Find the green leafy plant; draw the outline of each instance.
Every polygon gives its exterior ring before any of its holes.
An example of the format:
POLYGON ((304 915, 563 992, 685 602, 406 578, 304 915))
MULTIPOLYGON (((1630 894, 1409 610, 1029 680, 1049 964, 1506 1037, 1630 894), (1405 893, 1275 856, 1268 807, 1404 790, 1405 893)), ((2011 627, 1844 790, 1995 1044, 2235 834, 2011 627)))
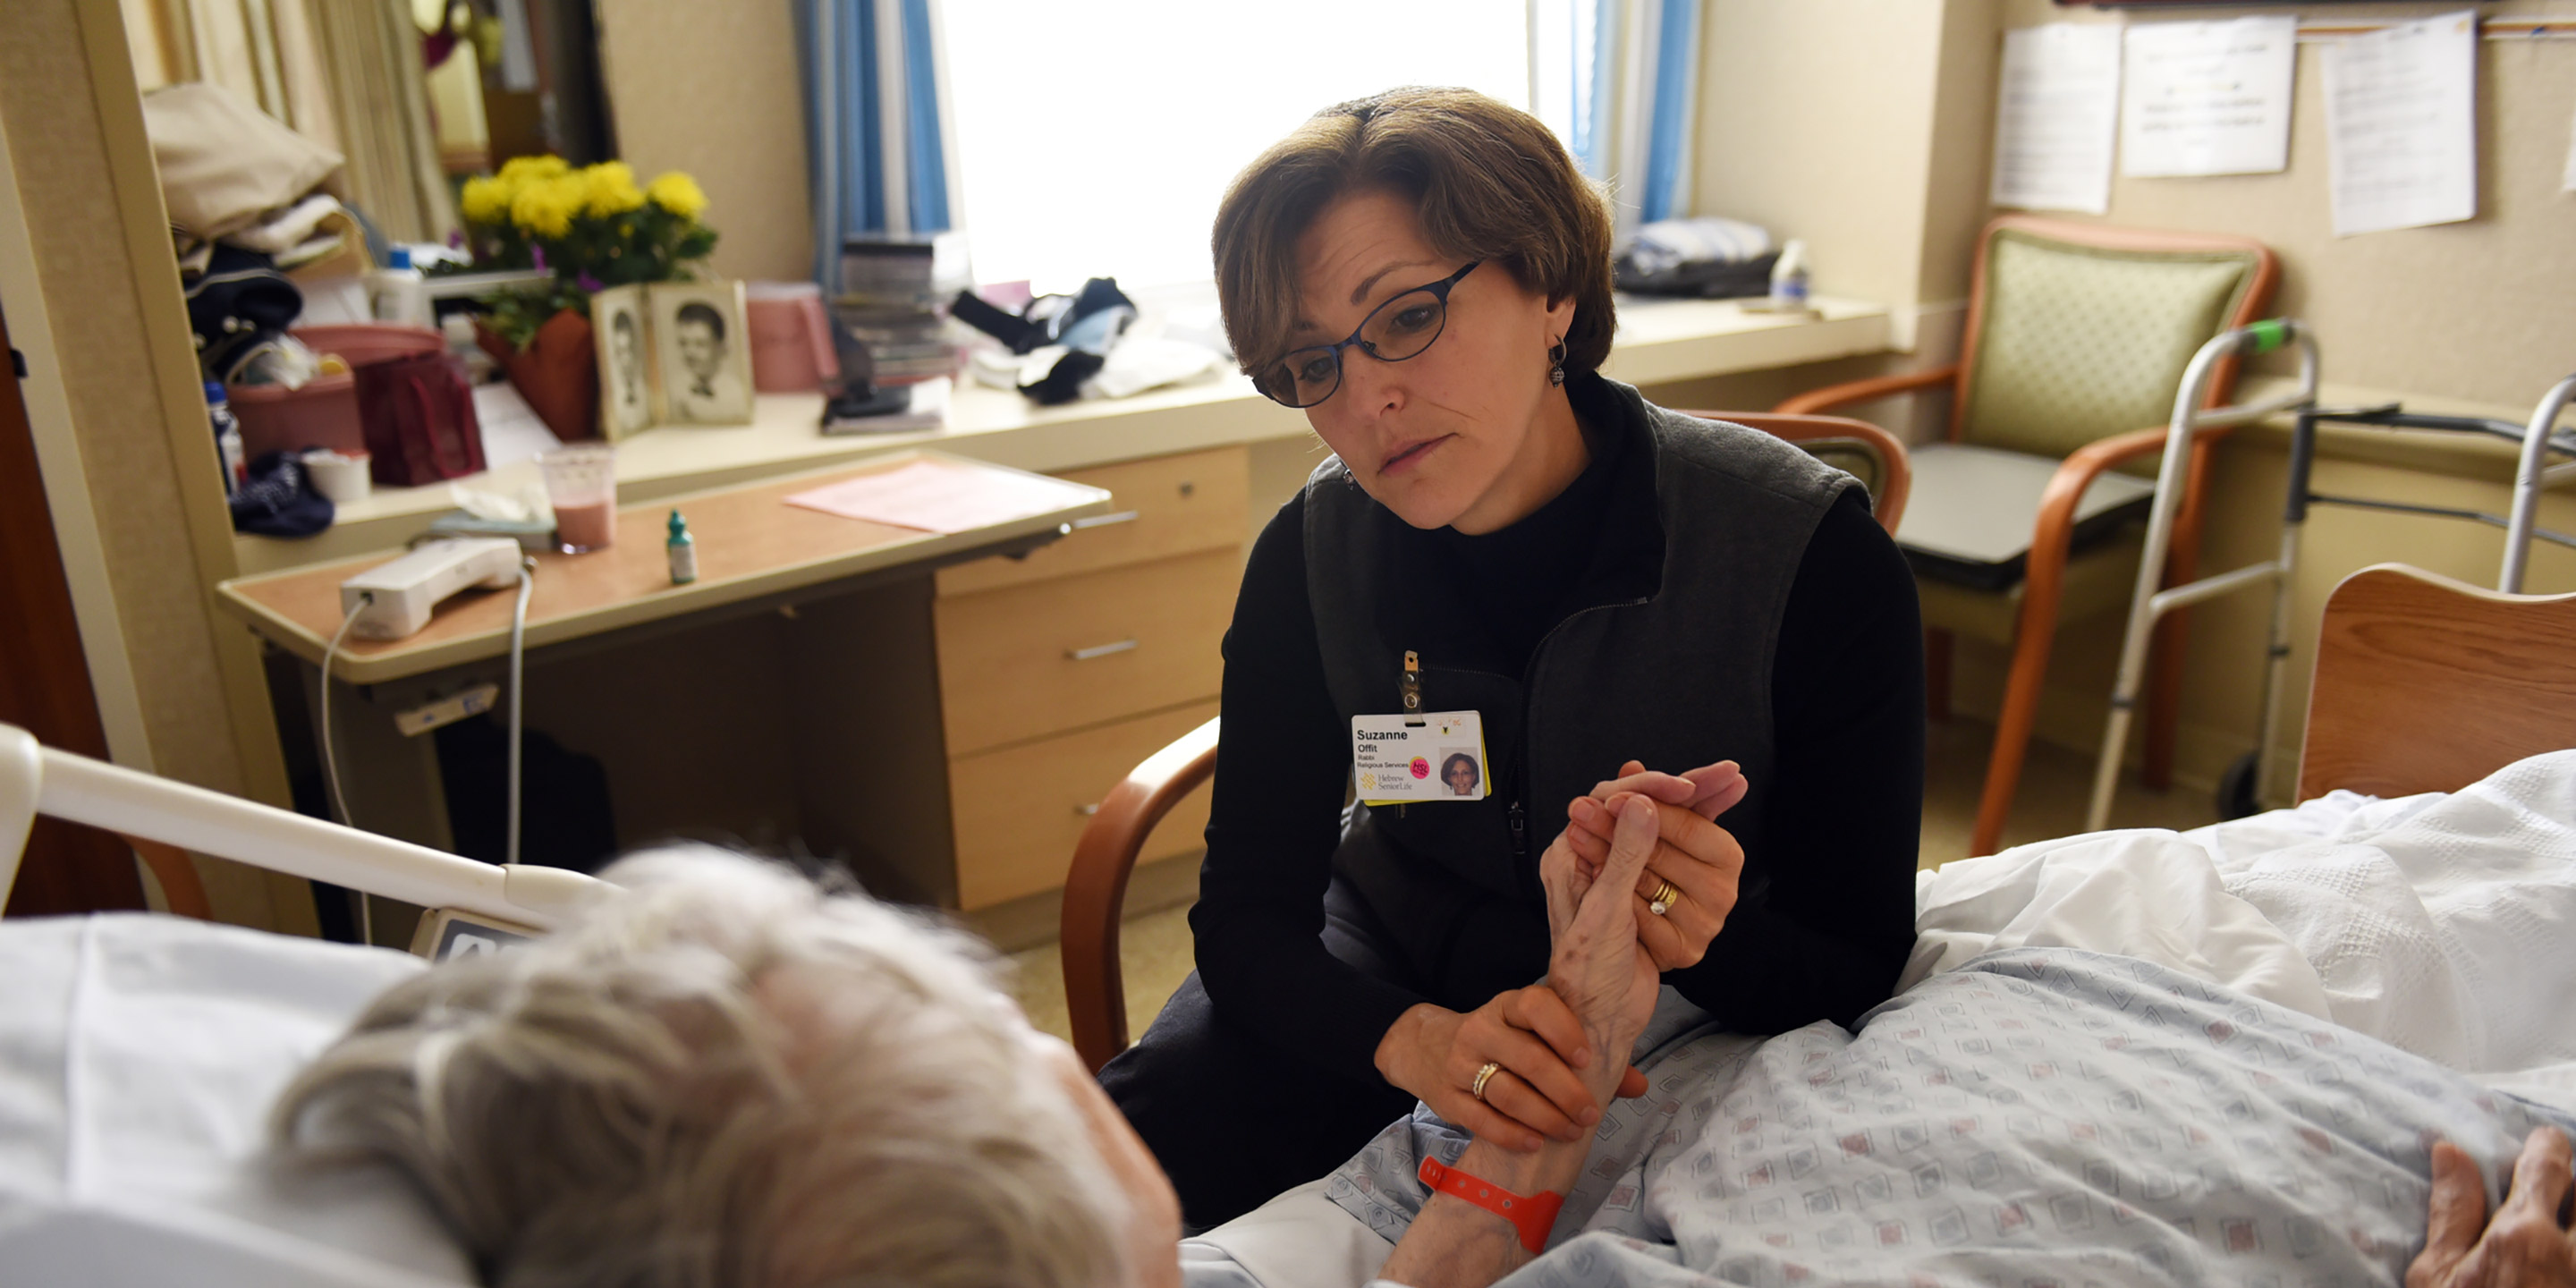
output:
POLYGON ((490 311, 482 318, 483 325, 522 352, 529 347, 537 330, 557 313, 568 309, 589 316, 590 291, 558 279, 540 288, 501 292, 489 298, 490 311))

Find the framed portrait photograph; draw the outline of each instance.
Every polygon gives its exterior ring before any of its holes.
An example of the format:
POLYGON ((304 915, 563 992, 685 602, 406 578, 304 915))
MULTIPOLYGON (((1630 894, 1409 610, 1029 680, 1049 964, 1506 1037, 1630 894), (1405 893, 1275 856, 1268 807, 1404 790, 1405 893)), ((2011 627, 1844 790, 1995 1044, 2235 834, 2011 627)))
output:
POLYGON ((738 425, 752 421, 753 399, 744 287, 739 281, 655 283, 647 287, 649 331, 661 395, 662 421, 673 424, 738 425))
POLYGON ((644 286, 630 285, 598 291, 591 298, 591 313, 600 381, 602 430, 608 441, 617 441, 654 424, 653 358, 644 286))

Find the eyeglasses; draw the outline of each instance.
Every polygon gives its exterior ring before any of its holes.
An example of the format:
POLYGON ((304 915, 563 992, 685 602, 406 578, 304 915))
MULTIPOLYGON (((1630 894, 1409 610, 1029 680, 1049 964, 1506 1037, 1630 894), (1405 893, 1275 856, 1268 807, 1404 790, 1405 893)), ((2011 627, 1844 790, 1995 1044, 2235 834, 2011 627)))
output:
POLYGON ((1376 307, 1350 336, 1334 344, 1297 349, 1255 371, 1253 380, 1261 393, 1284 406, 1301 409, 1321 404, 1337 391, 1342 379, 1342 351, 1355 346, 1382 362, 1401 362, 1424 352, 1444 331, 1448 297, 1453 287, 1482 263, 1472 261, 1447 278, 1405 291, 1376 307))

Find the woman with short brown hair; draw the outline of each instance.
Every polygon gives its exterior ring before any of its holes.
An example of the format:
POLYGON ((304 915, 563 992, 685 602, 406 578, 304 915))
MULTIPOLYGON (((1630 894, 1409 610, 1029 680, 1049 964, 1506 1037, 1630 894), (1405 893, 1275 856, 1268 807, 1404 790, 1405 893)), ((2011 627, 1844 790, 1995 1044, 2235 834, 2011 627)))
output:
POLYGON ((1305 414, 1333 453, 1255 542, 1225 647, 1224 730, 1194 929, 1199 970, 1101 1079, 1172 1177, 1192 1225, 1213 1225, 1336 1166, 1415 1101, 1510 1150, 1582 1139, 1603 1108, 1587 1088, 1626 1051, 1595 1051, 1543 977, 1550 943, 1537 859, 1560 833, 1595 868, 1628 797, 1654 801, 1661 837, 1631 899, 1638 935, 1668 984, 1739 1031, 1776 1032, 1824 1018, 1846 1023, 1887 995, 1909 947, 1922 770, 1922 669, 1912 577, 1855 481, 1768 435, 1660 410, 1599 373, 1615 333, 1609 212, 1548 129, 1526 114, 1467 90, 1403 89, 1325 109, 1247 167, 1224 198, 1213 235, 1219 292, 1235 353, 1262 393, 1305 414), (1455 794, 1438 744, 1481 747, 1482 780, 1455 794))

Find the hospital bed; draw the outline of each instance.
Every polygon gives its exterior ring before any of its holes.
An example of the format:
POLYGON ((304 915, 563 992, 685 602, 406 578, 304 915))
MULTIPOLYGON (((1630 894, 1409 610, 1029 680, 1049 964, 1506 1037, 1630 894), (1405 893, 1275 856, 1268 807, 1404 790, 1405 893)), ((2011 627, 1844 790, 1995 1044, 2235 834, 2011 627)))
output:
MULTIPOLYGON (((2301 806, 2184 837, 2146 831, 2077 837, 1950 865, 1921 888, 1924 933, 1893 1015, 1989 993, 2007 1003, 2077 949, 2133 964, 2138 979, 2187 979, 2225 1011, 2208 1032, 2324 1009, 2351 1026, 2306 1019, 2309 1041, 2365 1043, 2372 1028, 2462 1065, 2514 1063, 2466 1070, 2479 1084, 2576 1109, 2576 1023, 2480 1025, 2457 1001, 2564 1017, 2576 980, 2576 756, 2531 757, 2576 743, 2576 596, 2503 596, 2393 565, 2349 577, 2328 604, 2300 778, 2301 806), (2435 1006, 2415 983, 2371 974, 2375 960, 2269 889, 2322 889, 2280 874, 2333 864, 2343 842, 2431 824, 2447 828, 2425 853, 2457 870, 2477 855, 2520 856, 2518 874, 2477 885, 2508 923, 2549 933, 2507 945, 2531 988, 2454 990, 2435 1006), (2189 943, 2121 917, 2200 915, 2189 943)), ((261 1166, 262 1123, 274 1092, 376 993, 422 966, 416 957, 164 917, 114 915, 11 925, 0 937, 0 1264, 11 1283, 471 1284, 472 1267, 393 1177, 362 1172, 316 1188, 261 1166)), ((39 748, 17 730, 0 729, 0 854, 13 858, 35 811, 541 933, 600 890, 574 874, 486 866, 39 748)), ((1356 1284, 1384 1257, 1406 1152, 1444 1148, 1437 1122, 1401 1121, 1351 1165, 1185 1247, 1195 1284, 1356 1284)), ((1146 762, 1105 804, 1067 906, 1107 915, 1091 935, 1112 963, 1074 996, 1079 1031, 1124 1042, 1115 984, 1115 887, 1157 813, 1209 770, 1213 726, 1146 762)), ((1624 1105, 1580 1194, 1600 1225, 1581 1253, 1652 1255, 1656 1237, 1702 1237, 1650 1226, 1638 1162, 1685 1140, 1695 1105, 1656 1094, 1624 1105)), ((1695 1043, 1673 1057, 1742 1088, 1769 1062, 1832 1069, 1830 1033, 1805 1030, 1769 1042, 1695 1043)), ((2425 936, 2469 939, 2450 875, 2381 893, 2436 913, 2425 936)), ((2206 1234, 2225 1245, 2241 1236, 2213 1211, 2206 1234)), ((2427 1080, 2386 1077, 2392 1096, 2427 1080)), ((2245 1226, 2244 1239, 2298 1239, 2245 1226)), ((1859 1040, 1900 1040, 1874 1023, 1859 1040)), ((1686 1071, 1656 1064, 1660 1088, 1686 1071)), ((2013 1068, 2051 1063, 2012 1053, 2013 1068)), ((2367 1061, 2343 1076, 2369 1082, 2367 1061)))

